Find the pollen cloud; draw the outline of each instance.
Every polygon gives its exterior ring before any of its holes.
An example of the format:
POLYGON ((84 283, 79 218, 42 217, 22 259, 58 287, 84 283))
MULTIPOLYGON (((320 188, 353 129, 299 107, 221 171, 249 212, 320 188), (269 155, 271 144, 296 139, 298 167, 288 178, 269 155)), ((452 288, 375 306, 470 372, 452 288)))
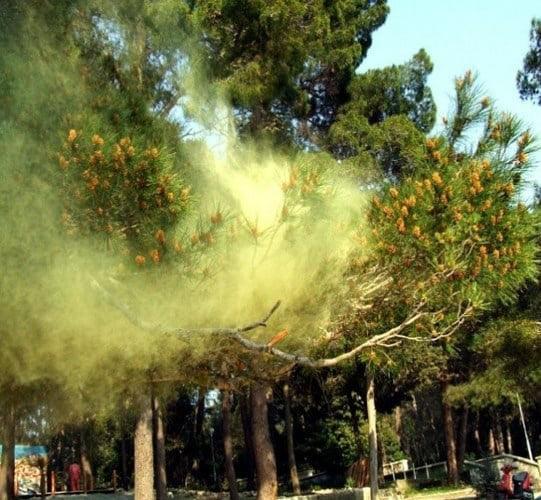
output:
POLYGON ((343 167, 326 154, 314 152, 288 154, 261 143, 246 143, 235 136, 227 102, 205 82, 201 69, 186 69, 186 109, 192 109, 192 124, 197 122, 197 103, 205 102, 206 119, 197 125, 202 131, 198 141, 184 141, 182 161, 153 137, 154 149, 142 149, 144 131, 136 130, 119 138, 96 111, 76 52, 62 46, 42 29, 38 21, 29 16, 16 45, 7 37, 2 39, 1 70, 6 69, 6 103, 0 115, 0 205, 1 313, 0 387, 21 391, 43 386, 71 412, 83 411, 87 403, 99 401, 104 411, 156 370, 177 374, 188 382, 199 376, 185 367, 221 350, 221 342, 196 334, 182 339, 141 329, 114 305, 124 303, 141 321, 157 325, 190 328, 241 325, 261 317, 279 299, 283 304, 267 328, 249 334, 266 342, 285 329, 290 332, 280 346, 305 353, 323 337, 330 317, 343 305, 344 276, 353 253, 367 255, 364 239, 364 196, 343 167), (96 173, 117 154, 130 154, 149 165, 154 161, 167 162, 174 189, 162 191, 164 209, 174 206, 183 216, 167 219, 163 226, 147 227, 149 251, 131 248, 122 233, 72 230, 69 193, 97 196, 104 184, 96 173), (66 172, 79 168, 80 191, 66 189, 66 172), (99 281, 112 301, 90 285, 99 281), (80 147, 74 161, 65 148, 80 147), (85 158, 94 162, 94 170, 81 166, 85 158), (217 124, 227 123, 224 133, 217 124), (224 140, 216 148, 216 136, 224 140))

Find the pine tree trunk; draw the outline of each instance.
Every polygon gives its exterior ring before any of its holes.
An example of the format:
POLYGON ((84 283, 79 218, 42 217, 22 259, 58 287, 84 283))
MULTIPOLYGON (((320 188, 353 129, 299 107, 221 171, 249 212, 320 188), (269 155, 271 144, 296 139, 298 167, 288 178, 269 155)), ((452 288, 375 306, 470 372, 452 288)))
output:
POLYGON ((452 409, 446 399, 448 388, 448 381, 441 381, 442 403, 442 411, 443 423, 446 447, 448 478, 448 482, 453 485, 457 485, 459 481, 459 476, 457 460, 457 450, 453 416, 452 409))
POLYGON ((39 461, 40 481, 40 495, 41 499, 46 497, 47 485, 47 469, 46 464, 47 463, 39 461))
POLYGON ((137 89, 142 92, 143 89, 143 75, 144 59, 146 56, 146 44, 145 31, 142 20, 139 16, 136 22, 135 29, 133 36, 134 53, 133 70, 137 85, 137 89))
POLYGON ((202 386, 198 390, 198 398, 196 408, 195 425, 194 429, 194 433, 198 438, 202 433, 202 429, 204 420, 205 412, 205 399, 206 391, 202 386))
POLYGON ((458 466, 458 470, 461 471, 462 469, 465 455, 467 442, 469 409, 467 406, 464 406, 460 422, 459 441, 458 452, 457 456, 458 466))
POLYGON ((495 455, 496 453, 496 442, 494 437, 494 433, 492 428, 489 429, 488 440, 488 451, 490 455, 495 455))
POLYGON ((15 497, 15 438, 16 426, 14 409, 8 407, 3 424, 2 441, 2 449, 0 471, 0 500, 13 500, 15 497))
POLYGON ((506 448, 506 452, 513 455, 513 451, 512 438, 510 426, 508 421, 506 420, 504 424, 505 440, 506 448))
POLYGON ((128 462, 126 444, 126 437, 123 431, 120 444, 121 446, 121 472, 122 476, 121 478, 122 484, 122 488, 127 491, 130 487, 128 477, 128 462))
POLYGON ((347 389, 346 395, 350 411, 351 419, 351 423, 353 430, 354 436, 359 445, 358 449, 360 450, 360 442, 361 438, 360 431, 360 425, 359 418, 352 391, 347 389))
POLYGON ((152 395, 152 409, 154 458, 154 481, 156 492, 156 500, 165 500, 167 496, 166 459, 165 452, 165 436, 162 413, 159 399, 156 395, 152 395))
POLYGON ((154 476, 153 453, 152 430, 152 407, 150 395, 141 399, 140 411, 136 425, 134 440, 134 471, 135 475, 134 496, 134 500, 154 500, 154 495, 153 482, 154 476))
POLYGON ((500 423, 498 412, 493 415, 492 422, 493 432, 495 440, 495 444, 496 452, 499 454, 505 453, 505 447, 502 430, 500 423))
POLYGON ((293 420, 291 412, 291 398, 289 384, 285 383, 283 387, 285 407, 285 420, 286 428, 287 446, 288 462, 293 493, 296 495, 300 495, 301 491, 297 468, 294 449, 293 428, 293 420))
POLYGON ((52 475, 53 473, 51 461, 50 456, 47 460, 46 471, 46 492, 51 492, 52 490, 52 475))
POLYGON ((191 469, 191 475, 196 478, 199 474, 200 464, 200 444, 205 411, 205 395, 206 391, 203 387, 199 387, 198 392, 198 399, 195 408, 194 424, 192 432, 191 446, 193 454, 191 469))
POLYGON ((86 431, 83 429, 80 436, 81 442, 80 458, 81 462, 81 466, 82 480, 83 490, 85 493, 94 489, 93 481, 93 476, 91 464, 88 456, 84 433, 86 431))
POLYGON ((369 373, 367 381, 367 391, 366 398, 368 423, 369 443, 370 480, 371 500, 377 500, 378 496, 378 454, 377 423, 377 417, 375 403, 375 387, 373 374, 369 373))
POLYGON ((245 451, 247 458, 246 462, 247 476, 247 486, 249 490, 254 490, 256 487, 256 483, 254 479, 255 474, 254 467, 255 458, 253 444, 251 426, 251 412, 249 400, 249 396, 243 395, 240 399, 239 405, 240 407, 245 447, 245 451))
POLYGON ((268 420, 267 393, 270 388, 265 384, 257 382, 252 385, 251 394, 252 422, 252 430, 258 487, 257 492, 257 500, 273 500, 277 498, 278 483, 277 482, 277 471, 274 451, 270 436, 268 420))
POLYGON ((475 415, 474 434, 474 439, 476 446, 477 454, 482 456, 483 452, 483 447, 481 441, 480 428, 479 430, 480 418, 479 411, 477 411, 475 415))
POLYGON ((223 435, 224 456, 225 460, 225 466, 231 500, 238 500, 239 496, 237 487, 235 470, 234 466, 233 447, 231 428, 231 393, 227 390, 222 390, 222 413, 223 435))
POLYGON ((399 405, 395 407, 394 412, 394 426, 396 434, 400 437, 402 432, 402 409, 400 405, 399 405))

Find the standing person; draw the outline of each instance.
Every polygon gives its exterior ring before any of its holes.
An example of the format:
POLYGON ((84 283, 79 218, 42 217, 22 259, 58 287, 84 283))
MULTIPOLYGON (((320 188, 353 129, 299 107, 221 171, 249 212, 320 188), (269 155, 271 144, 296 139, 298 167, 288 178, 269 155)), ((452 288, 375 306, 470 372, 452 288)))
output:
POLYGON ((80 485, 81 469, 78 463, 74 462, 68 467, 68 472, 70 488, 71 491, 80 491, 80 485))

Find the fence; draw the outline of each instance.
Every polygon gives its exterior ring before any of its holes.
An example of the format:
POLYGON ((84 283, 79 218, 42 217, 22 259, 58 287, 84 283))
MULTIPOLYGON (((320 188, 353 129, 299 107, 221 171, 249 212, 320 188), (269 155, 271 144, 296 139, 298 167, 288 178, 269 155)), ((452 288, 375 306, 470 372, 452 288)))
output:
POLYGON ((431 479, 443 477, 447 474, 447 465, 445 461, 428 464, 421 464, 410 463, 407 459, 383 464, 383 479, 386 481, 390 480, 395 481, 398 479, 431 479))
MULTIPOLYGON (((422 465, 411 463, 407 459, 383 464, 383 478, 385 481, 401 479, 438 479, 447 475, 447 465, 445 461, 422 465)), ((521 470, 529 472, 533 477, 539 480, 541 479, 541 456, 537 457, 537 461, 532 461, 527 458, 509 454, 500 454, 471 461, 465 459, 464 464, 464 470, 476 470, 482 467, 487 463, 493 463, 498 471, 505 463, 514 463, 521 470)))

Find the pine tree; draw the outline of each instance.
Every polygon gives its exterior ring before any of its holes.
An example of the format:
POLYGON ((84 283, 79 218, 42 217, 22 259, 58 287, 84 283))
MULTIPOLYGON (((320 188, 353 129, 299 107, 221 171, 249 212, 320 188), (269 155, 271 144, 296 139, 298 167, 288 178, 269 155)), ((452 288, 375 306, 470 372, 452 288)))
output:
POLYGON ((384 23, 388 10, 385 0, 342 0, 328 3, 320 0, 309 2, 297 0, 290 2, 274 1, 267 2, 229 0, 194 3, 192 12, 196 25, 202 34, 202 45, 209 62, 210 80, 219 83, 235 109, 239 130, 252 136, 263 134, 287 140, 296 135, 309 136, 312 130, 325 129, 333 122, 339 107, 348 99, 347 88, 355 70, 366 55, 372 40, 372 32, 384 23), (296 128, 295 121, 300 121, 302 130, 296 128))
MULTIPOLYGON (((479 96, 479 90, 470 72, 463 77, 456 80, 456 113, 447 120, 444 135, 427 139, 425 168, 398 185, 389 187, 383 198, 374 198, 375 234, 381 252, 387 253, 386 262, 400 265, 402 277, 422 276, 423 269, 436 271, 428 285, 419 279, 416 293, 442 311, 442 320, 449 313, 448 306, 471 307, 479 311, 501 303, 513 303, 519 288, 536 274, 534 259, 536 251, 533 214, 516 197, 523 183, 523 174, 528 164, 528 156, 535 148, 531 133, 522 129, 520 124, 512 115, 495 113, 488 98, 479 96), (460 142, 469 128, 477 124, 485 130, 470 154, 460 142)), ((459 480, 452 415, 447 396, 452 367, 451 361, 440 377, 442 386, 444 422, 447 443, 449 478, 454 484, 459 480)), ((448 341, 444 340, 444 350, 448 341)))
POLYGON ((381 195, 374 197, 372 215, 375 243, 388 266, 400 265, 404 279, 422 275, 421 270, 428 269, 436 274, 431 287, 425 290, 421 283, 418 292, 437 307, 454 296, 479 307, 499 301, 512 302, 519 287, 536 272, 533 260, 536 244, 532 241, 533 229, 533 218, 526 206, 516 199, 524 180, 523 175, 534 147, 531 133, 522 129, 520 123, 509 114, 498 114, 492 110, 488 98, 477 97, 474 78, 469 73, 456 81, 456 99, 457 113, 449 119, 443 135, 426 139, 424 167, 398 184, 389 184, 381 195), (459 143, 469 127, 479 122, 484 126, 484 133, 476 145, 473 154, 468 154, 459 143))
POLYGON ((541 105, 541 20, 533 18, 531 23, 530 38, 530 49, 525 56, 522 69, 517 74, 516 80, 520 96, 524 100, 529 99, 541 105))
POLYGON ((354 164, 360 175, 367 179, 371 177, 379 177, 381 173, 390 178, 413 174, 424 144, 424 134, 429 132, 434 124, 436 108, 426 79, 432 70, 432 64, 425 51, 421 50, 408 62, 402 65, 373 70, 354 76, 348 88, 349 100, 342 107, 325 140, 325 146, 336 157, 354 164))

